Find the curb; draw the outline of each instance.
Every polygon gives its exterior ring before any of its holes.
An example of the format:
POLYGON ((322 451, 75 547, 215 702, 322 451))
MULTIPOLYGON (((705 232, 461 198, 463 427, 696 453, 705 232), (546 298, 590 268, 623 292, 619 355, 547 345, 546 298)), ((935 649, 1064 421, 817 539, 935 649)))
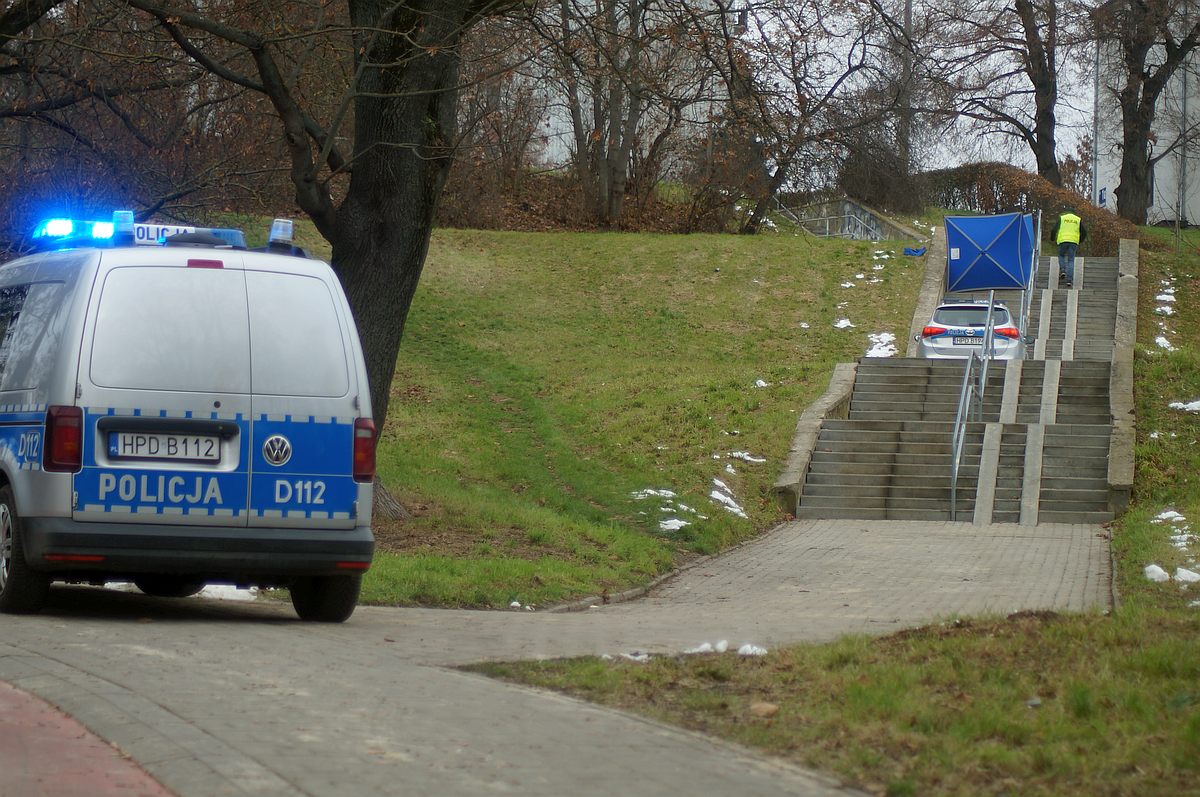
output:
MULTIPOLYGON (((541 613, 565 613, 586 611, 593 607, 625 602, 642 597, 660 585, 702 564, 708 563, 716 558, 745 544, 745 541, 718 554, 703 556, 657 577, 645 585, 628 589, 615 594, 589 596, 569 602, 543 609, 541 613)), ((766 535, 756 535, 750 539, 758 539, 766 535)))

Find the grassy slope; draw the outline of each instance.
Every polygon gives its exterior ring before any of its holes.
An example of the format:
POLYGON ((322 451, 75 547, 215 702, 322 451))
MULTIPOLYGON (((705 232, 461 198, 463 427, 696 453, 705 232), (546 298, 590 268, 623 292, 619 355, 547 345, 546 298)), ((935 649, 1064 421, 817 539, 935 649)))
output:
POLYGON ((377 528, 382 549, 365 583, 365 600, 378 603, 503 606, 514 600, 537 605, 644 583, 682 556, 719 550, 782 518, 769 490, 785 459, 798 411, 825 389, 833 364, 863 355, 869 332, 889 331, 904 338, 920 277, 920 261, 894 256, 873 272, 872 244, 816 241, 790 236, 671 236, 632 234, 497 233, 447 230, 436 233, 402 346, 379 461, 383 480, 417 516, 402 524, 377 528), (727 482, 750 519, 737 519, 708 499, 715 476, 727 482), (693 513, 658 498, 633 500, 633 491, 670 488, 693 513), (692 524, 674 533, 659 530, 660 519, 680 518, 692 524), (727 455, 745 450, 767 462, 750 464, 727 455), (846 315, 858 328, 834 330, 832 321, 846 315), (856 272, 881 279, 876 285, 853 279, 856 272))
POLYGON ((1200 763, 1200 631, 1199 587, 1147 582, 1142 569, 1153 562, 1173 573, 1178 566, 1199 570, 1200 540, 1183 552, 1171 544, 1167 525, 1151 522, 1163 509, 1173 508, 1200 524, 1200 432, 1196 416, 1168 408, 1169 402, 1200 399, 1200 305, 1200 235, 1192 233, 1181 246, 1142 254, 1136 388, 1138 409, 1137 482, 1133 506, 1115 528, 1114 547, 1122 605, 1111 615, 1057 616, 1045 614, 975 619, 902 633, 883 639, 849 638, 832 645, 798 647, 774 652, 762 660, 740 660, 730 655, 669 658, 642 665, 587 660, 488 667, 494 674, 561 689, 749 744, 835 774, 877 794, 1154 795, 1196 793, 1200 763), (1175 314, 1164 319, 1177 352, 1166 353, 1152 342, 1161 331, 1155 298, 1169 275, 1176 288, 1175 314), (771 718, 760 718, 750 708, 759 701, 779 707, 771 718))

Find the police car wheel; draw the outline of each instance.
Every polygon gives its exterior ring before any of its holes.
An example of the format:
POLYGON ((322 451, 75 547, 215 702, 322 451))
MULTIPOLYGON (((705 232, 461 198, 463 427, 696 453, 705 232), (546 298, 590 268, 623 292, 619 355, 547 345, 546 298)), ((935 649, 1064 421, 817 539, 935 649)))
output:
POLYGON ((196 594, 202 590, 206 585, 204 581, 186 577, 154 574, 139 576, 133 579, 134 583, 141 592, 154 597, 179 598, 188 597, 196 594))
POLYGON ((290 591, 293 607, 301 619, 307 621, 338 623, 343 622, 351 616, 356 606, 361 586, 361 575, 345 576, 309 577, 298 579, 290 585, 290 591))
POLYGON ((48 593, 50 581, 48 577, 29 568, 25 558, 22 525, 15 509, 15 503, 11 488, 5 485, 0 491, 0 612, 15 614, 35 613, 41 610, 48 593))

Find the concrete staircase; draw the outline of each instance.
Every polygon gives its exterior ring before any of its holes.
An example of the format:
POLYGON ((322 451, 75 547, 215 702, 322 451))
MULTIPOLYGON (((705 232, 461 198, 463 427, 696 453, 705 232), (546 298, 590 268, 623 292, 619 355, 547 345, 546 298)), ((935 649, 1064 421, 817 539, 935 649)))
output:
MULTIPOLYGON (((1115 442, 1111 396, 1119 316, 1126 319, 1136 298, 1136 281, 1121 289, 1121 273, 1136 274, 1136 248, 1132 265, 1117 258, 1088 258, 1077 266, 1074 289, 1059 288, 1055 260, 1043 257, 1026 328, 1036 336, 1024 361, 991 363, 981 416, 967 424, 956 498, 956 519, 981 523, 1099 523, 1112 519, 1122 502, 1113 498, 1109 461, 1115 442)), ((857 365, 847 400, 828 404, 840 409, 817 420, 806 462, 794 470, 797 482, 785 500, 798 518, 849 518, 941 521, 950 518, 951 437, 964 371, 964 361, 863 358, 857 365)), ((1014 311, 1019 305, 1019 293, 998 294, 1014 311)))

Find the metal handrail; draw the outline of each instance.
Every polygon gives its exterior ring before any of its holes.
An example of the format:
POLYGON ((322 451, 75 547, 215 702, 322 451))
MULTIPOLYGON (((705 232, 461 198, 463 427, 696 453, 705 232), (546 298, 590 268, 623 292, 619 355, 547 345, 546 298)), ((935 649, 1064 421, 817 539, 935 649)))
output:
POLYGON ((956 501, 958 476, 965 435, 966 417, 972 402, 975 385, 973 378, 974 367, 977 360, 982 361, 983 357, 972 350, 968 356, 964 372, 952 440, 952 452, 950 482, 950 521, 956 520, 956 501))
POLYGON ((950 483, 950 521, 956 520, 957 483, 965 438, 965 432, 968 416, 973 415, 976 422, 983 421, 983 409, 986 392, 989 363, 994 357, 994 326, 995 290, 989 292, 989 304, 983 343, 980 352, 971 351, 967 358, 952 437, 952 453, 950 483), (978 374, 975 367, 978 360, 978 374))
POLYGON ((847 238, 855 240, 872 240, 880 236, 878 232, 862 219, 855 214, 847 214, 818 217, 802 217, 796 218, 794 211, 781 206, 780 210, 790 216, 797 225, 802 227, 813 235, 826 238, 830 237, 847 238), (831 222, 839 222, 840 232, 831 232, 831 222), (818 231, 815 227, 820 226, 823 222, 824 232, 818 231))

